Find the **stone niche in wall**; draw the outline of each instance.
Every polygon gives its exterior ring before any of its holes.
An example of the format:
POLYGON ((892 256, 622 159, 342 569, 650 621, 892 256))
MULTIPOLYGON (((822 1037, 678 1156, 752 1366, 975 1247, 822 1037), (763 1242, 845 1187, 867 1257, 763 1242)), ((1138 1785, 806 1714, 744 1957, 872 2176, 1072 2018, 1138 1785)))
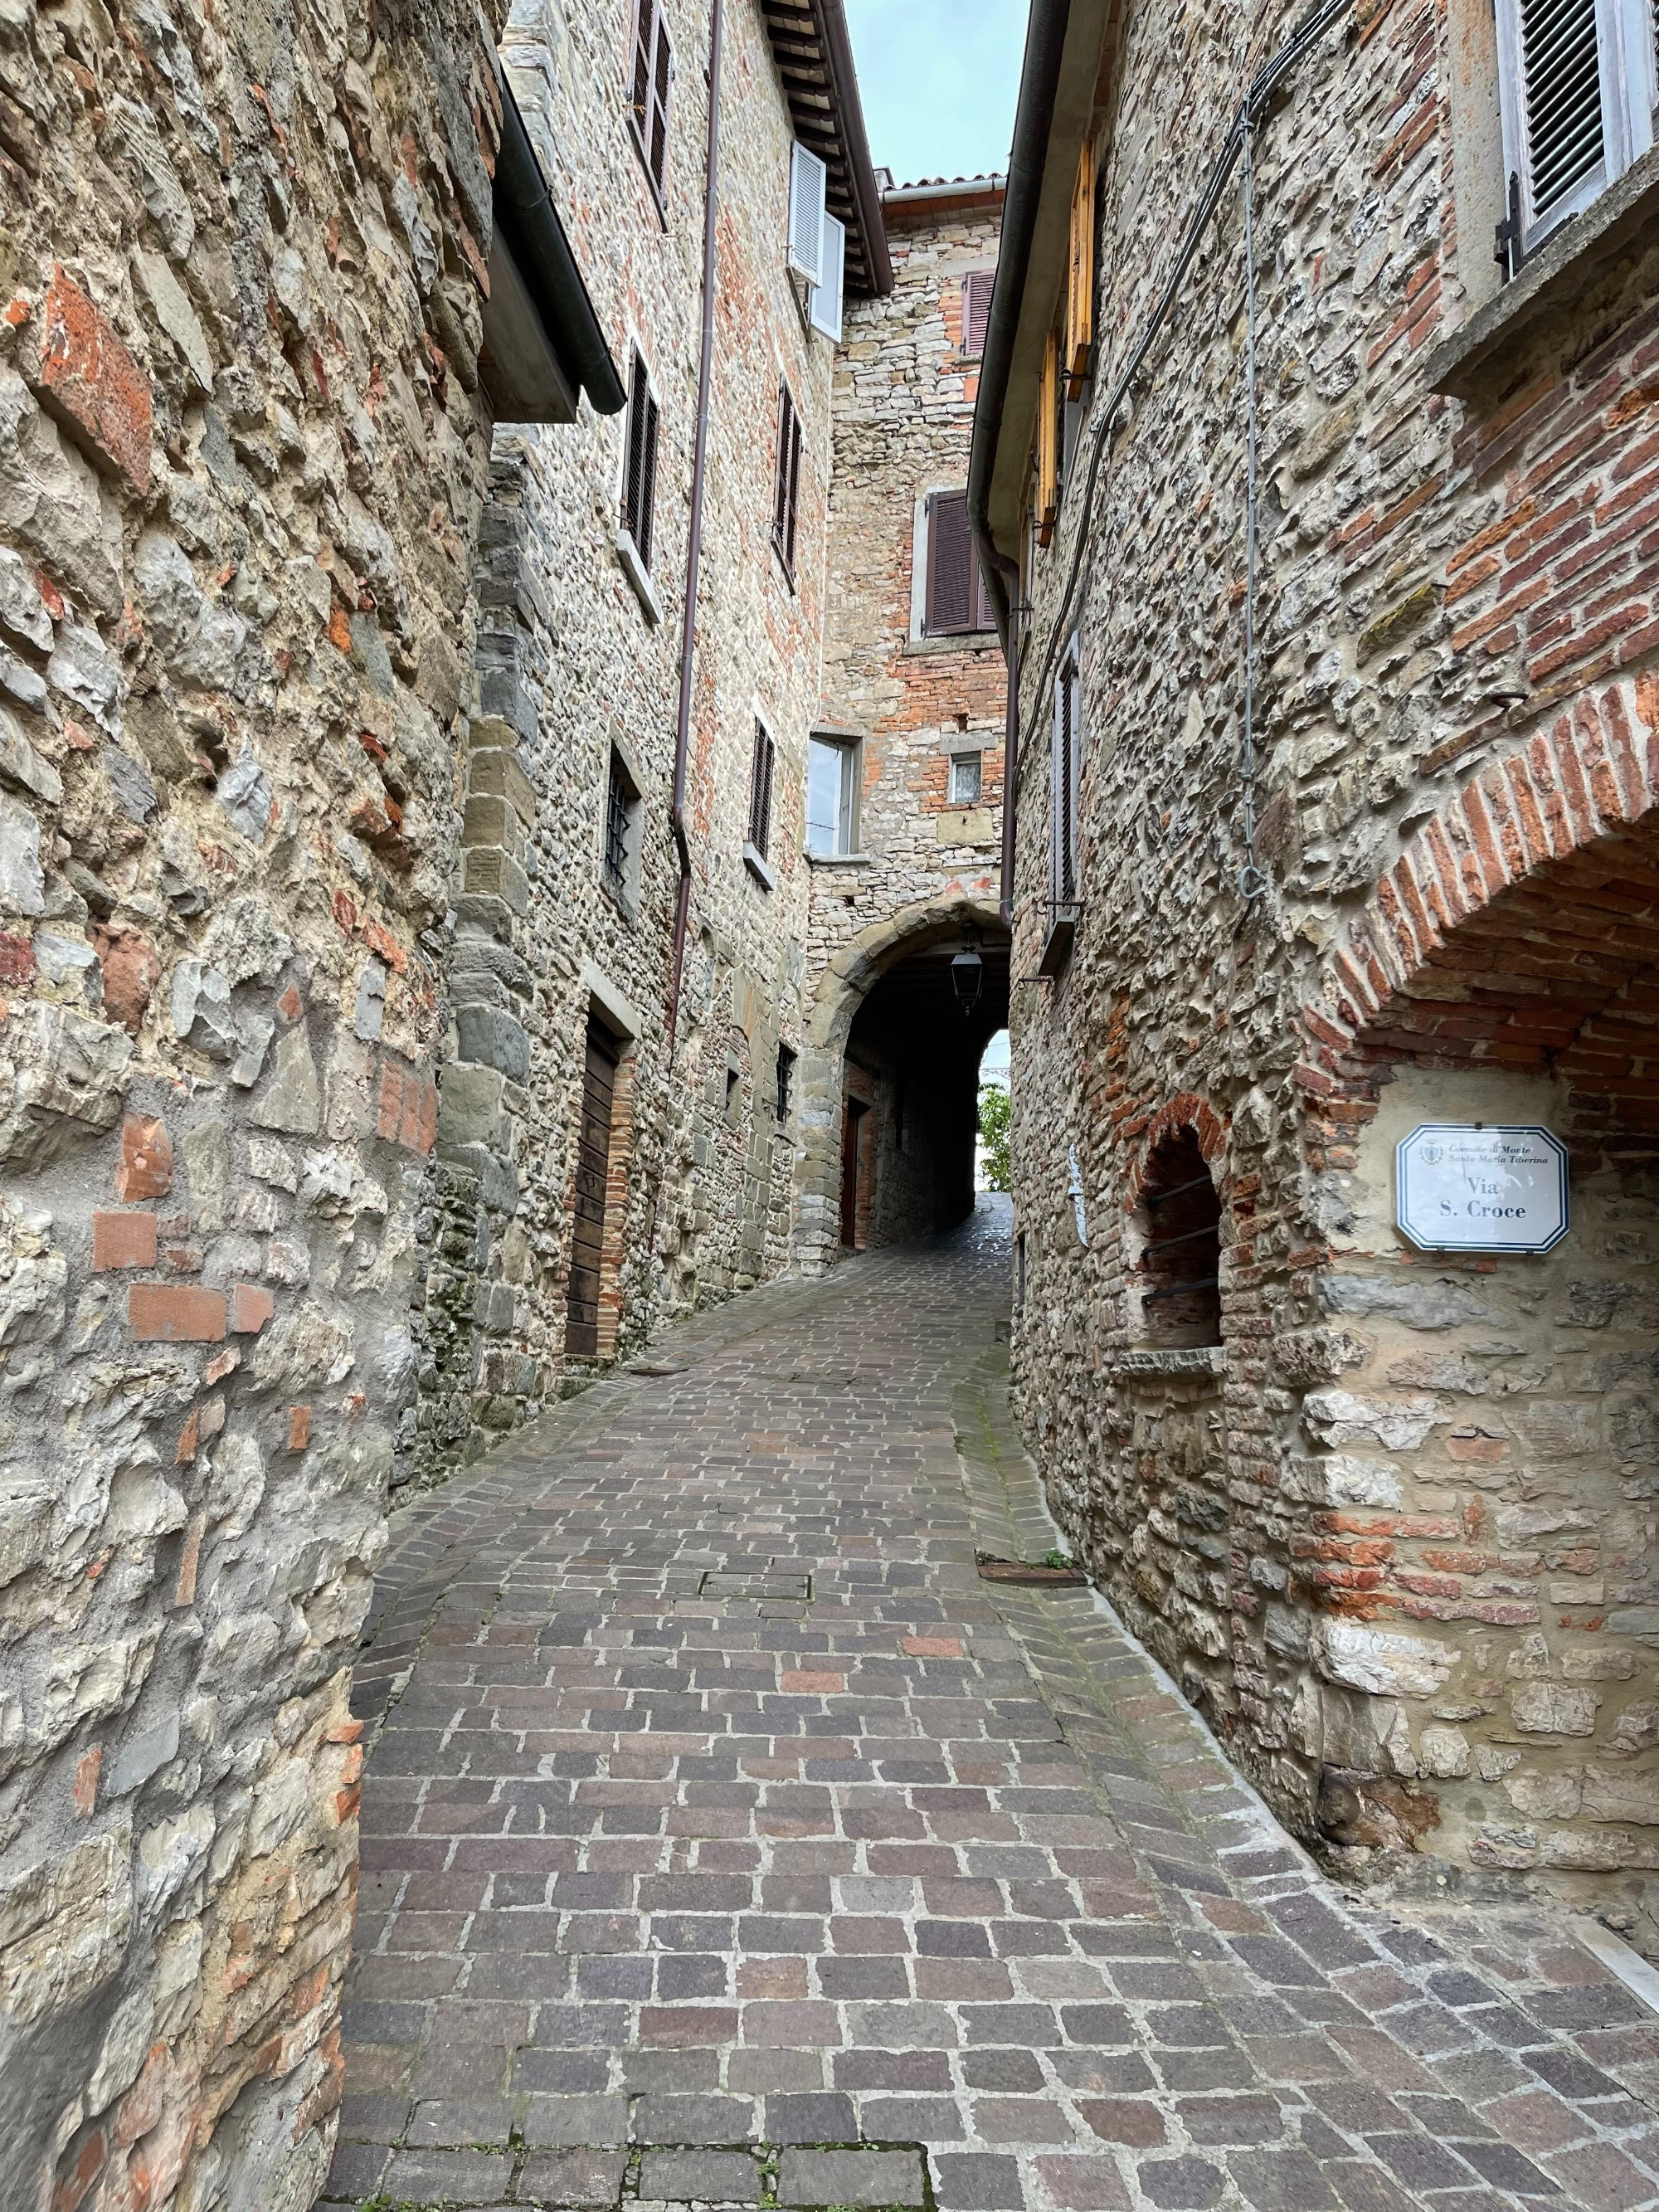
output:
POLYGON ((1109 1352, 1103 1362, 1118 1448, 1125 1548, 1118 1587, 1141 1635, 1218 1731, 1229 1733, 1235 1704, 1229 1618, 1231 1545, 1227 1480, 1219 1284, 1219 1197, 1195 1131, 1182 1127, 1152 1146, 1127 1229, 1127 1302, 1134 1345, 1109 1352))
POLYGON ((1337 1844, 1391 1842, 1389 1807, 1435 1856, 1509 1875, 1534 1872, 1620 1899, 1649 1943, 1659 1859, 1659 1145, 1573 1144, 1577 1094, 1550 1075, 1401 1064, 1382 1071, 1378 1110, 1359 1136, 1353 1170, 1332 1192, 1334 1262, 1319 1285, 1322 1304, 1353 1341, 1349 1370, 1303 1396, 1308 1524, 1293 1571, 1314 1613, 1312 1650, 1322 1731, 1322 1826, 1337 1844), (1571 1228, 1552 1251, 1534 1255, 1440 1254, 1417 1249, 1395 1224, 1398 1143, 1424 1122, 1519 1124, 1551 1128, 1571 1147, 1571 1228))

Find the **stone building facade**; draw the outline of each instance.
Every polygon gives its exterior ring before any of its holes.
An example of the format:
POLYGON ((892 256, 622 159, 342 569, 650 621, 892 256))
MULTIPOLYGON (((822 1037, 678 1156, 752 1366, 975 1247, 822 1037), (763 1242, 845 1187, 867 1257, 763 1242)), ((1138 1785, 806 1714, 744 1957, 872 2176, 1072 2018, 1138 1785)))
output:
POLYGON ((983 597, 974 590, 964 496, 983 317, 997 257, 1003 180, 981 178, 888 188, 882 200, 895 277, 890 294, 854 306, 836 362, 823 701, 816 737, 822 762, 841 761, 854 796, 837 835, 813 839, 794 1251, 802 1267, 828 1265, 843 1246, 889 1242, 946 1224, 969 1206, 979 1057, 1007 1012, 1006 938, 998 913, 1006 668, 983 597), (949 982, 949 962, 968 942, 964 925, 980 946, 986 973, 972 1013, 961 1012, 949 982), (962 563, 939 589, 938 556, 953 527, 962 563))
MULTIPOLYGON (((0 11, 0 2118, 7 2202, 25 2208, 302 2206, 326 2173, 338 2086, 338 1995, 355 1895, 358 1743, 347 1694, 402 1427, 412 1428, 416 1355, 409 1322, 435 1129, 459 753, 489 733, 472 712, 473 559, 486 493, 492 413, 519 403, 509 353, 572 412, 579 392, 492 209, 505 112, 487 12, 417 0, 378 9, 130 8, 16 0, 0 11)), ((519 179, 520 225, 546 228, 519 179)))
POLYGON ((1511 7, 1389 0, 1322 10, 1294 49, 1288 6, 1215 15, 1173 0, 1136 10, 1036 8, 975 447, 975 521, 1020 574, 1021 696, 1014 967, 1048 980, 1015 1000, 1016 1379, 1059 1515, 1106 1589, 1295 1828, 1355 1869, 1560 1886, 1653 1948, 1659 1847, 1659 635, 1652 607, 1659 318, 1651 47, 1589 53, 1604 93, 1599 167, 1516 140, 1529 114, 1511 7), (1571 1231, 1536 1255, 1419 1248, 1395 1225, 1395 1146, 1423 1123, 1544 1125, 1571 1154, 1571 1231), (1249 468, 1252 324, 1260 468, 1249 468), (1256 635, 1246 730, 1247 614, 1256 635))
POLYGON ((814 324, 811 289, 789 254, 793 148, 803 137, 826 159, 830 210, 845 217, 848 323, 890 281, 854 82, 811 10, 721 9, 712 338, 696 625, 689 640, 684 618, 696 437, 708 167, 709 0, 658 11, 675 53, 660 182, 628 108, 633 0, 593 10, 523 0, 507 27, 504 55, 619 360, 641 365, 658 409, 653 512, 646 556, 623 530, 629 483, 629 415, 575 441, 556 427, 497 435, 479 559, 478 696, 448 985, 453 1017, 436 1138, 440 1200, 417 1328, 423 1360, 421 1443, 406 1473, 429 1482, 647 1335, 662 1318, 745 1289, 787 1266, 799 1090, 789 1081, 807 1018, 808 875, 804 838, 808 736, 820 709, 835 337, 814 324), (677 1002, 675 927, 681 865, 672 825, 678 702, 689 649, 685 827, 690 872, 677 1002), (775 525, 783 392, 798 444, 787 538, 775 525), (757 732, 769 746, 767 821, 753 818, 757 732), (817 91, 802 88, 803 53, 816 42, 817 91), (619 851, 607 856, 607 816, 620 805, 619 851))

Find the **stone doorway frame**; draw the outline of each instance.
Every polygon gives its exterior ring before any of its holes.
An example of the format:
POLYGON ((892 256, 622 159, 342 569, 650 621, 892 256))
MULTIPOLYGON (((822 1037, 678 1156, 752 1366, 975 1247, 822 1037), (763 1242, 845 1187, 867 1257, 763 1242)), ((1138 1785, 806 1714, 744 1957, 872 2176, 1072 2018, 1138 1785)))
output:
POLYGON ((947 896, 915 902, 867 927, 840 948, 819 976, 807 1014, 798 1076, 799 1146, 796 1163, 793 1242, 797 1268, 808 1276, 826 1273, 840 1255, 840 1200, 845 1049, 854 1021, 872 989, 898 960, 960 933, 965 923, 1000 936, 1006 933, 998 907, 989 900, 947 896))

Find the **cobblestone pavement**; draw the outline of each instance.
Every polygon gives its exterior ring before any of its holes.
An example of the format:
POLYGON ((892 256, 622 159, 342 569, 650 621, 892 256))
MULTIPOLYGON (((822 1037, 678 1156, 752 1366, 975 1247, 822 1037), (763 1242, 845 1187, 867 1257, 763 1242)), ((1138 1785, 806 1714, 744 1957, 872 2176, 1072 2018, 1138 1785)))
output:
POLYGON ((1161 1676, 1089 1590, 1030 1592, 981 1580, 975 1552, 1039 1557, 1055 1538, 1008 1423, 996 1322, 1006 1299, 1006 1213, 985 1203, 966 1233, 935 1251, 866 1257, 824 1284, 775 1286, 677 1331, 641 1373, 602 1383, 407 1516, 392 1550, 357 1690, 373 1737, 336 2204, 935 2206, 942 2212, 1106 2212, 1127 2207, 1463 2212, 1533 2204, 1624 2212, 1659 2203, 1659 2022, 1547 1908, 1356 1905, 1289 1845, 1161 1676))

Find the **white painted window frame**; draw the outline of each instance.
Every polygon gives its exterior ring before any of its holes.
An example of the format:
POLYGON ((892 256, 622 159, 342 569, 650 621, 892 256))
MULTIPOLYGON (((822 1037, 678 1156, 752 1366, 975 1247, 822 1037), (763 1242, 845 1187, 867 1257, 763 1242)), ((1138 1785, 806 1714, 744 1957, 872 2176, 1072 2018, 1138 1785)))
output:
POLYGON ((1519 176, 1521 190, 1521 253, 1529 253, 1573 216, 1584 210, 1655 143, 1655 99, 1659 98, 1655 56, 1655 0, 1595 0, 1605 157, 1573 190, 1545 210, 1537 209, 1533 201, 1531 159, 1526 129, 1522 33, 1522 0, 1496 0, 1505 201, 1511 176, 1519 176))

